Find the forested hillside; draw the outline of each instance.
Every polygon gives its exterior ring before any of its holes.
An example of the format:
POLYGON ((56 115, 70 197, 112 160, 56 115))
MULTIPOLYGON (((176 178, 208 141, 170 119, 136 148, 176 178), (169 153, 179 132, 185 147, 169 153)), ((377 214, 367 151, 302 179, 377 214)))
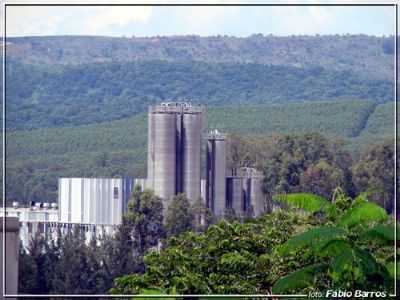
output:
POLYGON ((244 38, 225 36, 204 37, 196 36, 178 36, 141 38, 137 37, 128 38, 76 36, 29 37, 21 38, 7 38, 8 45, 7 50, 8 57, 16 58, 22 62, 40 64, 80 64, 104 62, 119 62, 158 60, 173 61, 177 62, 200 61, 212 63, 251 63, 269 65, 279 65, 301 67, 320 66, 327 69, 336 71, 351 70, 357 74, 370 78, 392 80, 393 76, 393 62, 394 44, 393 37, 379 37, 359 35, 297 36, 283 37, 268 35, 257 34, 244 38))
POLYGON ((150 62, 108 63, 58 67, 25 65, 18 62, 9 62, 7 66, 7 130, 67 126, 96 123, 124 118, 147 111, 148 105, 170 99, 192 99, 194 103, 214 106, 219 105, 281 103, 297 101, 312 101, 360 99, 381 103, 393 100, 393 86, 390 81, 365 79, 349 71, 333 71, 317 67, 304 68, 255 64, 212 64, 200 62, 173 62, 154 61, 150 62))
POLYGON ((333 140, 342 139, 346 149, 357 155, 368 145, 392 138, 394 129, 393 86, 393 39, 365 36, 304 36, 282 37, 254 35, 247 38, 225 37, 199 37, 195 36, 138 38, 83 37, 76 36, 8 38, 6 76, 7 182, 7 201, 52 201, 56 199, 57 178, 63 176, 123 176, 142 177, 146 176, 147 110, 150 104, 171 100, 189 100, 207 107, 208 128, 217 128, 227 133, 265 137, 278 134, 297 134, 318 132, 333 140))
MULTIPOLYGON (((146 177, 147 139, 147 114, 141 114, 137 116, 117 121, 82 126, 7 132, 7 199, 20 201, 37 200, 55 201, 56 197, 57 178, 64 176, 95 176, 99 177, 120 176, 146 177)), ((378 143, 393 136, 394 129, 378 120, 383 119, 389 124, 394 122, 394 116, 388 104, 377 105, 369 101, 334 102, 312 102, 281 105, 273 104, 268 105, 211 107, 207 109, 206 120, 208 128, 217 128, 227 133, 258 136, 268 136, 276 134, 295 134, 311 132, 317 132, 333 139, 344 140, 346 148, 355 153, 361 152, 369 143, 378 143), (374 138, 360 138, 365 136, 374 138)))

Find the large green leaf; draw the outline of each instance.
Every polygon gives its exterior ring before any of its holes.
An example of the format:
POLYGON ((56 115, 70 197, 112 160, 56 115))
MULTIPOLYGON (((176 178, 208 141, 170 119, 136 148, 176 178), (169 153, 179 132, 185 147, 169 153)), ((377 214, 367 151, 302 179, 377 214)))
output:
POLYGON ((318 264, 316 265, 308 266, 283 277, 276 282, 272 288, 272 292, 275 294, 281 294, 286 293, 290 291, 293 291, 313 285, 315 277, 320 273, 324 271, 328 267, 324 264, 318 264))
POLYGON ((367 251, 360 248, 356 248, 355 247, 354 252, 358 258, 361 265, 363 269, 364 274, 374 274, 379 272, 379 265, 375 258, 371 255, 371 253, 367 251))
POLYGON ((340 219, 338 223, 340 226, 349 227, 359 224, 365 224, 371 222, 382 222, 387 220, 388 216, 385 210, 381 207, 374 203, 368 202, 361 202, 349 209, 340 219))
POLYGON ((325 245, 328 241, 344 236, 346 232, 342 229, 337 227, 329 226, 322 226, 315 228, 311 229, 290 239, 285 243, 281 246, 280 251, 282 255, 290 251, 291 251, 307 246, 314 248, 316 250, 320 250, 321 247, 325 245))
POLYGON ((312 213, 320 211, 324 211, 328 209, 332 204, 326 199, 320 196, 308 193, 292 193, 290 194, 280 194, 273 196, 273 200, 284 203, 286 204, 312 213))
POLYGON ((393 262, 389 262, 391 263, 386 264, 386 267, 389 273, 392 278, 395 278, 395 271, 397 274, 397 278, 399 278, 400 272, 400 264, 398 261, 396 264, 393 262), (395 267, 396 265, 396 269, 395 267))
POLYGON ((356 259, 355 255, 352 249, 347 249, 334 258, 331 264, 331 267, 334 272, 341 272, 345 270, 350 268, 352 264, 354 264, 356 259))
POLYGON ((352 249, 351 245, 346 241, 342 239, 331 239, 326 242, 320 249, 320 253, 322 256, 326 256, 333 257, 338 255, 344 251, 347 251, 352 249))
MULTIPOLYGON (((377 240, 381 241, 385 243, 391 243, 393 242, 395 238, 394 225, 388 225, 380 224, 368 230, 364 233, 362 237, 364 238, 377 240)), ((399 233, 399 229, 397 225, 396 227, 397 232, 398 234, 399 233)), ((397 234, 397 239, 399 239, 399 235, 397 234)))

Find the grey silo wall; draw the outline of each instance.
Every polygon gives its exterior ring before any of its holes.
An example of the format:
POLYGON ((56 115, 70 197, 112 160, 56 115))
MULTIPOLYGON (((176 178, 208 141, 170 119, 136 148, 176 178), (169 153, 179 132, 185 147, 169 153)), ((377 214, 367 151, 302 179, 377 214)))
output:
POLYGON ((251 204, 253 208, 253 214, 256 218, 257 217, 263 213, 265 212, 265 197, 262 190, 262 177, 254 177, 252 178, 251 179, 251 204))
POLYGON ((153 172, 154 164, 154 140, 155 136, 154 123, 154 117, 153 113, 150 112, 151 107, 149 110, 148 117, 148 149, 147 170, 147 176, 146 187, 153 189, 154 183, 154 176, 153 172))
POLYGON ((181 173, 183 191, 187 196, 189 200, 193 202, 200 198, 201 194, 201 145, 202 123, 202 113, 184 113, 182 117, 182 121, 181 136, 182 140, 181 145, 182 148, 180 153, 182 154, 182 175, 181 173))
POLYGON ((152 169, 151 171, 153 178, 152 178, 154 193, 164 199, 164 209, 167 210, 169 200, 176 194, 176 133, 177 127, 176 114, 172 113, 154 113, 152 117, 154 119, 152 125, 152 130, 151 134, 152 140, 150 143, 152 147, 151 152, 151 160, 152 169))
POLYGON ((223 214, 226 207, 226 145, 224 139, 209 139, 207 143, 207 204, 212 210, 215 215, 220 216, 223 214))
POLYGON ((244 197, 243 192, 243 178, 241 177, 228 177, 226 178, 227 184, 227 203, 229 207, 233 208, 237 216, 242 216, 243 214, 244 197))

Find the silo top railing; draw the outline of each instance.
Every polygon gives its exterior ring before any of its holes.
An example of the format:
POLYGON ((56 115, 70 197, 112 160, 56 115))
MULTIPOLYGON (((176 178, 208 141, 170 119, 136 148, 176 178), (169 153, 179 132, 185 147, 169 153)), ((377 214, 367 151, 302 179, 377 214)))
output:
POLYGON ((159 105, 150 106, 149 109, 149 113, 203 113, 203 106, 197 105, 199 106, 193 106, 189 103, 185 102, 169 102, 167 103, 163 103, 159 105))

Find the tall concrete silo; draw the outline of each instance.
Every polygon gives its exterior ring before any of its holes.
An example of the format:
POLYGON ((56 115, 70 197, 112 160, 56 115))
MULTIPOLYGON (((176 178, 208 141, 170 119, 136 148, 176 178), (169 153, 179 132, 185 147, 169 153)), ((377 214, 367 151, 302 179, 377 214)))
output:
POLYGON ((248 167, 243 167, 235 171, 243 178, 244 202, 244 210, 247 215, 256 217, 260 215, 265 212, 265 196, 262 190, 262 186, 263 176, 262 172, 254 168, 248 167))
POLYGON ((251 204, 253 211, 253 217, 257 217, 262 214, 266 211, 265 202, 265 196, 262 189, 263 178, 259 176, 255 177, 251 177, 251 204))
POLYGON ((149 108, 148 155, 148 170, 147 187, 153 189, 156 194, 165 200, 164 205, 164 209, 168 207, 168 202, 172 197, 178 193, 185 193, 189 200, 194 201, 201 197, 201 189, 200 185, 201 179, 201 144, 202 122, 202 107, 198 106, 193 106, 189 103, 183 102, 166 102, 149 108))
POLYGON ((216 216, 222 216, 226 207, 226 149, 225 136, 220 133, 216 130, 212 130, 207 137, 207 175, 206 198, 207 207, 209 207, 216 216))
POLYGON ((182 152, 182 192, 184 192, 189 200, 194 202, 201 197, 201 145, 202 123, 202 112, 191 109, 183 112, 182 119, 182 142, 181 146, 182 152))
POLYGON ((168 207, 168 202, 176 193, 176 143, 177 117, 175 111, 170 109, 166 106, 158 106, 150 107, 149 112, 149 121, 148 162, 148 187, 152 188, 156 194, 165 200, 164 210, 168 207))
POLYGON ((244 181, 242 177, 236 176, 229 176, 227 177, 226 178, 226 207, 228 208, 232 208, 235 212, 236 216, 240 217, 244 215, 244 205, 245 207, 244 200, 245 200, 243 187, 244 181))

